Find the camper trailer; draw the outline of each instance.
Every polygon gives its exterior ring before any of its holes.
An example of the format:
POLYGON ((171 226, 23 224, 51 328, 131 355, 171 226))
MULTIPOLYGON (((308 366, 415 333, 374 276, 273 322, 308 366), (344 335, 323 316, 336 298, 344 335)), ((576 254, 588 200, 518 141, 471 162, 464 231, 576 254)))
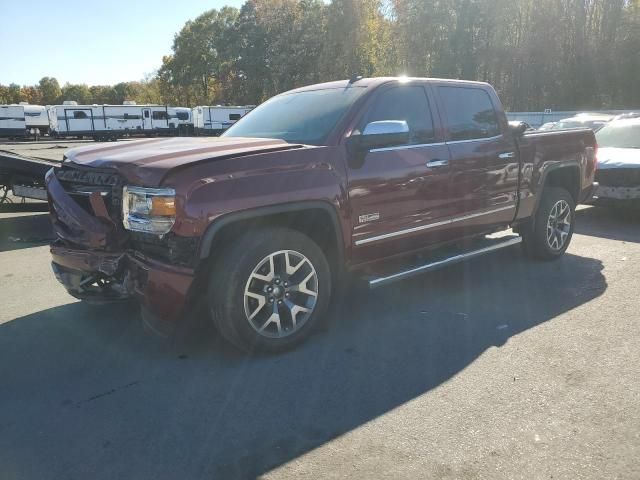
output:
POLYGON ((25 118, 24 106, 20 105, 0 105, 0 137, 24 137, 27 133, 25 118))
POLYGON ((254 106, 198 106, 192 109, 192 115, 195 135, 219 135, 254 108, 254 106))
POLYGON ((178 135, 183 136, 193 135, 194 128, 192 116, 192 109, 185 107, 169 107, 169 111, 171 119, 174 119, 178 133, 178 135))
POLYGON ((132 102, 127 102, 122 105, 79 105, 68 101, 61 105, 51 106, 48 111, 51 130, 52 135, 59 137, 90 137, 96 140, 114 140, 127 135, 175 135, 179 127, 179 122, 189 122, 189 115, 178 109, 161 105, 137 105, 132 102), (187 118, 181 121, 180 117, 187 118))
POLYGON ((39 105, 21 104, 24 108, 24 112, 26 128, 31 134, 36 134, 36 128, 39 134, 46 134, 49 130, 49 121, 46 107, 39 105))

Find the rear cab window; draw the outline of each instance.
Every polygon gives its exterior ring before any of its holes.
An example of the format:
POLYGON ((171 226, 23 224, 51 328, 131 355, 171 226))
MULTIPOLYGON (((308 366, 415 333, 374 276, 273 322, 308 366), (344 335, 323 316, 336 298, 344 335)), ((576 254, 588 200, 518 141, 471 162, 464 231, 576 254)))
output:
POLYGON ((483 88, 450 86, 437 86, 438 93, 441 98, 446 118, 446 124, 450 141, 478 140, 495 137, 501 134, 498 116, 488 93, 483 88))
POLYGON ((435 132, 433 119, 425 88, 420 85, 407 85, 388 88, 381 92, 369 109, 365 116, 361 129, 362 131, 368 123, 379 121, 391 121, 395 120, 406 121, 410 132, 409 144, 427 144, 435 141, 435 132))

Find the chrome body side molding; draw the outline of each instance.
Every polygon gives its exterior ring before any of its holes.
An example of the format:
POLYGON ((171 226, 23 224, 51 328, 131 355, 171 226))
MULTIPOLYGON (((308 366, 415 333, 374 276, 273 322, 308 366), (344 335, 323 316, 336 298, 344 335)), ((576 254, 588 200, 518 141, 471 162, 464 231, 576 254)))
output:
POLYGON ((358 246, 374 242, 408 234, 437 227, 451 224, 494 213, 511 209, 515 209, 515 204, 501 207, 451 218, 444 220, 428 224, 406 229, 357 240, 355 241, 355 245, 358 246))

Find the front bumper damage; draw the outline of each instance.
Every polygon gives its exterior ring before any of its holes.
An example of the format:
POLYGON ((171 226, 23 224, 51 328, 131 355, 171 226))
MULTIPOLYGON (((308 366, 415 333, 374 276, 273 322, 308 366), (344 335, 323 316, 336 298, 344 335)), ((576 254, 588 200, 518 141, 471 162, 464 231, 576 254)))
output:
POLYGON ((110 215, 100 192, 91 195, 90 202, 93 215, 71 198, 52 170, 46 176, 51 219, 56 239, 51 246, 52 266, 55 276, 71 295, 79 299, 97 302, 119 301, 133 298, 141 305, 144 319, 151 329, 163 335, 170 335, 183 316, 187 314, 187 307, 195 277, 195 271, 191 268, 166 263, 152 258, 128 247, 127 233, 110 215))

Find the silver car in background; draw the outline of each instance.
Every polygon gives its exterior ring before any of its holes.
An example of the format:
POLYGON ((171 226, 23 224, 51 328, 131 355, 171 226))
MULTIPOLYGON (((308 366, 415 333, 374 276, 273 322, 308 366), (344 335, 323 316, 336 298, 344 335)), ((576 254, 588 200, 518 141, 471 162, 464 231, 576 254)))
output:
POLYGON ((601 114, 580 114, 573 117, 560 120, 553 125, 552 130, 582 128, 590 128, 596 132, 603 128, 607 123, 613 119, 613 115, 601 114))
POLYGON ((596 139, 598 144, 596 181, 599 185, 595 193, 596 203, 605 204, 640 204, 640 118, 631 118, 611 122, 597 132, 596 139))

